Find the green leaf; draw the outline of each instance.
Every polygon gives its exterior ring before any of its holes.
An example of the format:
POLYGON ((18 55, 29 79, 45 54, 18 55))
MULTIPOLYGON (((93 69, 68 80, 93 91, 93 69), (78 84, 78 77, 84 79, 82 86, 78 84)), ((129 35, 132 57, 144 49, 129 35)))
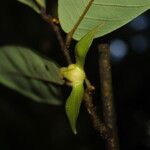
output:
MULTIPOLYGON (((83 19, 73 36, 74 39, 79 40, 96 26, 100 24, 105 23, 105 26, 100 29, 97 33, 95 37, 100 37, 111 32, 124 25, 142 13, 150 8, 150 0, 94 0, 94 1, 91 7, 83 19)), ((69 33, 74 26, 86 7, 90 0, 58 0, 58 11, 60 23, 64 31, 69 33)))
POLYGON ((72 90, 70 95, 67 100, 66 105, 66 113, 70 123, 72 129, 75 135, 76 134, 77 134, 76 128, 76 124, 80 108, 82 99, 83 97, 84 91, 83 82, 81 82, 75 86, 72 87, 72 90))
POLYGON ((46 0, 36 0, 36 1, 42 8, 46 8, 46 0))
MULTIPOLYGON (((33 0, 16 0, 28 6, 33 9, 33 10, 39 14, 42 12, 40 10, 33 0)), ((42 4, 42 0, 41 1, 41 5, 42 4)), ((40 0, 39 0, 39 1, 40 1, 40 0)))
POLYGON ((82 69, 84 68, 85 58, 90 47, 92 43, 95 36, 95 35, 101 26, 98 26, 96 27, 90 31, 82 38, 81 39, 76 45, 75 49, 76 55, 76 64, 82 68, 82 69))
POLYGON ((12 89, 17 91, 22 94, 38 102, 52 104, 56 104, 56 105, 61 103, 60 100, 61 95, 60 92, 60 86, 58 85, 62 85, 64 81, 61 78, 59 74, 59 67, 53 62, 43 58, 38 55, 32 51, 26 48, 10 46, 5 46, 7 47, 1 47, 0 50, 0 83, 12 89))

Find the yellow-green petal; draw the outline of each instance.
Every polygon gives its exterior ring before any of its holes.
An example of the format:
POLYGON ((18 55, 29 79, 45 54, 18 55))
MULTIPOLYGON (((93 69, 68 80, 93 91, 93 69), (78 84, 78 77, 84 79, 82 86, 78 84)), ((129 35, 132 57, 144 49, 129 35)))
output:
POLYGON ((46 0, 36 0, 36 1, 42 8, 46 8, 46 0))
POLYGON ((85 61, 85 58, 90 47, 97 32, 100 28, 101 27, 104 25, 102 24, 95 27, 95 28, 90 31, 82 38, 81 39, 76 45, 75 49, 76 57, 76 64, 83 69, 85 61))
POLYGON ((66 105, 66 113, 69 120, 70 125, 74 134, 77 134, 76 125, 77 120, 79 113, 80 108, 83 97, 84 91, 83 82, 80 82, 80 83, 72 87, 72 90, 70 95, 67 100, 66 105))

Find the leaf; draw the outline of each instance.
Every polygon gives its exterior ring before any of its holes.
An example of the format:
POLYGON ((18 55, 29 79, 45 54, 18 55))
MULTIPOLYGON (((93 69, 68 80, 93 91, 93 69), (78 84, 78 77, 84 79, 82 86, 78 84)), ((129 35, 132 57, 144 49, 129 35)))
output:
POLYGON ((82 68, 82 69, 84 68, 85 58, 90 47, 95 36, 95 35, 101 26, 98 26, 96 27, 90 31, 82 38, 81 39, 76 45, 75 49, 76 55, 76 64, 82 68))
MULTIPOLYGON (((105 26, 101 28, 98 32, 95 37, 100 37, 113 31, 119 28, 138 16, 142 13, 150 8, 150 0, 94 0, 94 1, 91 7, 87 13, 79 26, 75 32, 73 36, 74 39, 79 40, 96 26, 105 22, 105 26)), ((90 0, 58 0, 58 11, 60 23, 64 31, 69 33, 74 26, 86 7, 90 0)))
MULTIPOLYGON (((38 7, 33 0, 16 0, 30 7, 31 8, 36 12, 39 14, 41 13, 40 9, 38 7)), ((42 3, 42 0, 41 0, 41 3, 42 3)), ((38 0, 37 1, 38 1, 38 0)), ((40 0, 39 0, 40 1, 40 0)))
POLYGON ((1 47, 0 50, 0 83, 12 89, 17 91, 22 94, 38 102, 52 104, 56 104, 56 105, 61 103, 59 99, 60 99, 61 94, 60 93, 60 86, 58 86, 63 84, 63 80, 61 78, 59 74, 59 69, 57 65, 53 62, 45 59, 41 57, 32 51, 26 48, 11 46, 7 46, 5 47, 1 47))
POLYGON ((67 100, 66 105, 66 113, 70 123, 72 129, 75 135, 76 133, 77 135, 76 127, 76 123, 78 116, 81 104, 82 99, 83 97, 84 91, 83 82, 81 82, 75 86, 72 87, 72 90, 70 95, 67 100))
POLYGON ((46 0, 36 0, 36 1, 42 8, 46 8, 46 0))

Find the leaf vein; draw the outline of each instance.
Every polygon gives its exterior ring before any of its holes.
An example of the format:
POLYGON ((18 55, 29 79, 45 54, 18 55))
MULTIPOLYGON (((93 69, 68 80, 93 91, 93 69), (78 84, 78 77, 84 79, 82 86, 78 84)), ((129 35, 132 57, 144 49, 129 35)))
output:
POLYGON ((123 18, 124 19, 118 18, 104 18, 100 17, 102 18, 96 18, 87 16, 84 18, 88 20, 89 18, 89 20, 102 21, 121 21, 125 19, 123 18))
POLYGON ((93 2, 93 5, 98 5, 105 6, 109 6, 122 7, 144 7, 148 5, 126 5, 118 4, 108 3, 110 4, 107 3, 103 3, 93 2))

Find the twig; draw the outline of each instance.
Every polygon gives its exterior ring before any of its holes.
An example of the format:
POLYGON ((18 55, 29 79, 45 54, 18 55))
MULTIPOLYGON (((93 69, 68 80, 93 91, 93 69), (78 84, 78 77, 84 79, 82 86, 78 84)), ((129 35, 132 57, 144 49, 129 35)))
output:
POLYGON ((52 16, 47 14, 45 10, 41 10, 41 15, 43 19, 44 20, 49 24, 50 24, 52 28, 55 33, 59 43, 61 47, 61 49, 63 53, 68 64, 70 64, 72 62, 71 59, 71 58, 68 51, 65 50, 65 43, 62 36, 59 28, 53 21, 53 20, 52 16))
POLYGON ((47 22, 52 28, 55 33, 59 43, 62 51, 67 62, 69 65, 71 62, 71 58, 68 52, 66 51, 65 50, 65 46, 66 48, 65 43, 61 34, 60 29, 53 21, 53 17, 50 15, 46 13, 46 9, 40 6, 38 2, 34 0, 34 2, 38 7, 41 11, 41 14, 40 12, 42 19, 43 17, 43 20, 47 22))
POLYGON ((116 122, 116 118, 115 114, 113 98, 112 86, 111 71, 110 60, 109 56, 110 57, 109 53, 110 53, 108 44, 101 44, 99 47, 100 56, 99 63, 100 70, 101 88, 102 97, 104 117, 105 123, 110 130, 111 132, 111 136, 107 139, 106 144, 108 150, 119 150, 119 145, 117 131, 116 122))
POLYGON ((102 138, 106 140, 107 139, 108 139, 110 135, 108 134, 110 134, 109 130, 102 121, 101 121, 96 112, 95 105, 94 107, 93 101, 92 94, 91 94, 94 88, 94 87, 90 85, 91 86, 88 86, 85 92, 83 100, 85 107, 87 110, 87 111, 89 114, 93 123, 94 128, 96 129, 102 138))
POLYGON ((65 46, 66 44, 65 51, 69 51, 68 50, 70 46, 71 41, 74 33, 80 24, 86 14, 90 8, 94 0, 90 0, 83 12, 79 18, 71 31, 67 34, 66 42, 65 46))

